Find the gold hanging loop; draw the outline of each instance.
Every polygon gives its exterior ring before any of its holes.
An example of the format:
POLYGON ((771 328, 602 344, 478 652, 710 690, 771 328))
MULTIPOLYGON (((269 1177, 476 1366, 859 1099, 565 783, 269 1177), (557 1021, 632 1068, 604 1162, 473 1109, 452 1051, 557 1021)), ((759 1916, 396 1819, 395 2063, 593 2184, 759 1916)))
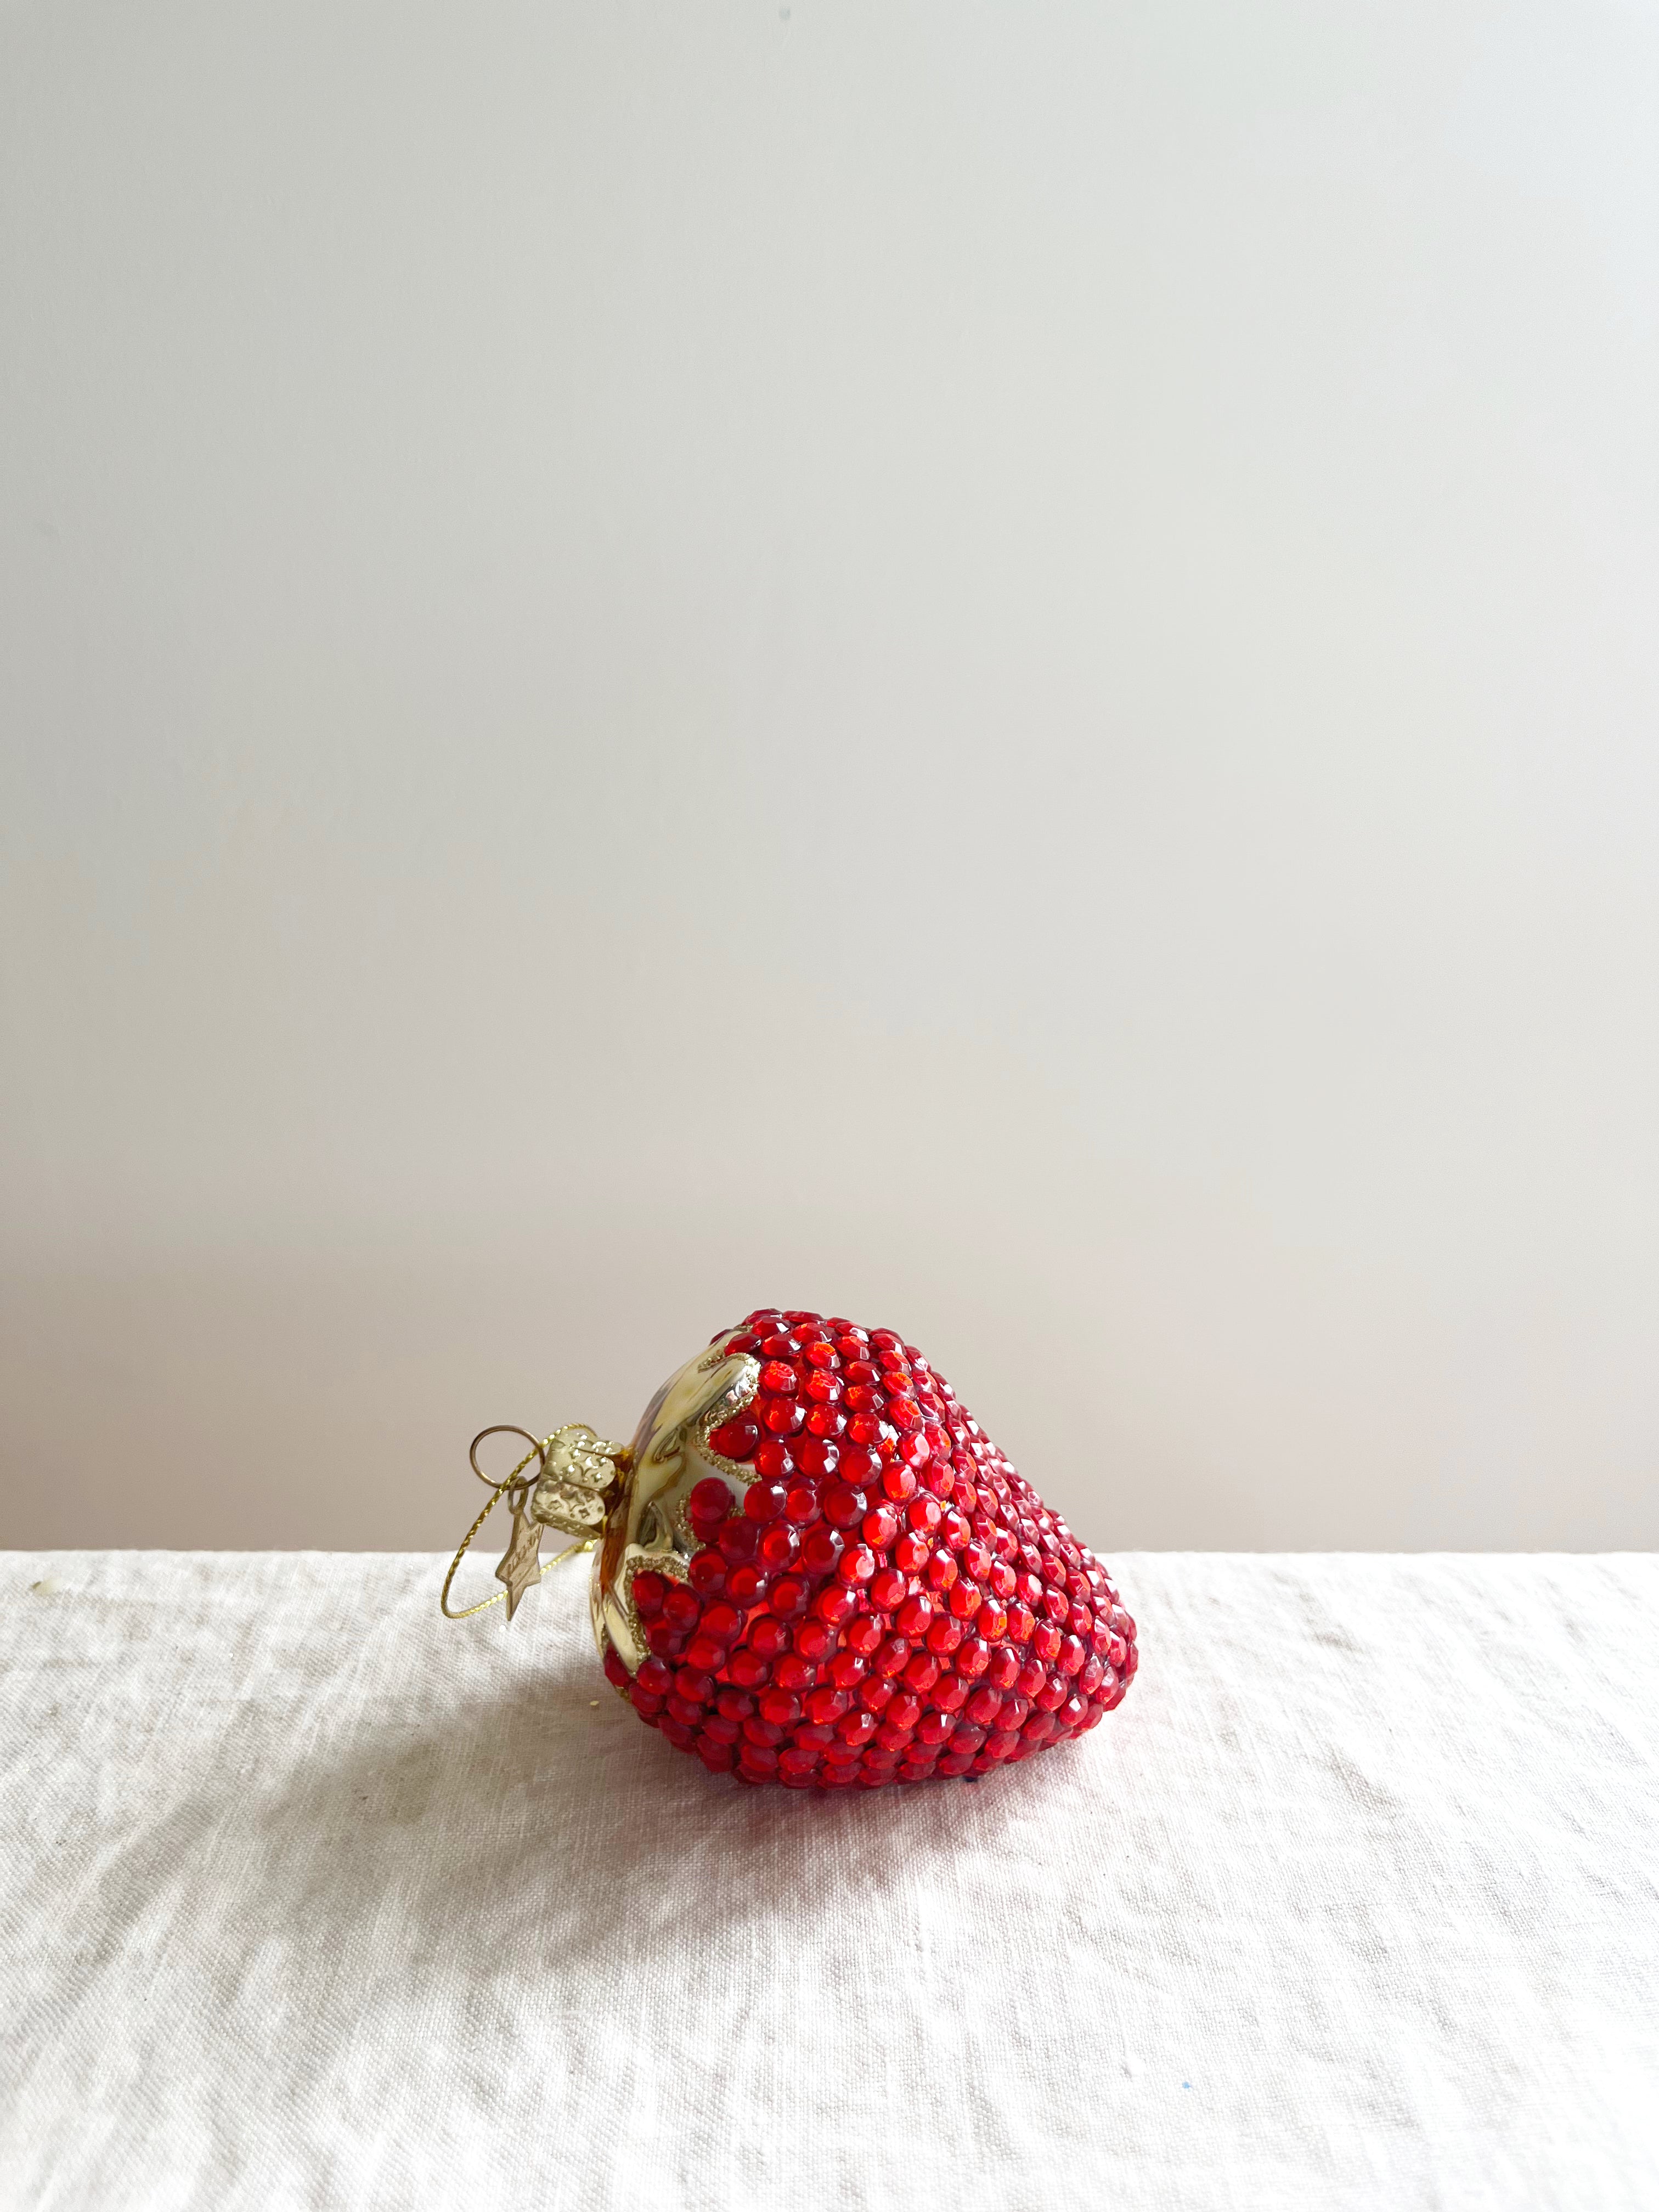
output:
MULTIPOLYGON (((453 1609, 448 1601, 455 1575, 471 1544, 502 1495, 516 1490, 520 1495, 514 1502, 520 1504, 532 1486, 523 1479, 525 1470, 536 1460, 544 1470, 550 1439, 539 1440, 516 1425, 495 1425, 479 1432, 469 1448, 469 1462, 475 1474, 492 1492, 464 1537, 450 1565, 441 1592, 441 1609, 446 1618, 454 1620, 467 1619, 507 1600, 505 1590, 463 1609, 453 1609), (511 1433, 525 1438, 532 1447, 505 1478, 495 1481, 479 1466, 475 1455, 484 1438, 497 1433, 511 1433)), ((542 1564, 539 1580, 563 1560, 593 1549, 595 1539, 580 1540, 542 1564)))

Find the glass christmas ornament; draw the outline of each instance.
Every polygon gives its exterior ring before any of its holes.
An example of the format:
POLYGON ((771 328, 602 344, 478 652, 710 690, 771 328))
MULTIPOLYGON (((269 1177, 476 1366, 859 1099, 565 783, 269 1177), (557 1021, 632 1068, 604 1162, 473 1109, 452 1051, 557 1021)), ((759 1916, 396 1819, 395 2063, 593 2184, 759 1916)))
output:
POLYGON ((1121 1702, 1138 1666, 1134 1625, 1104 1568, 1017 1472, 921 1353, 893 1332, 804 1311, 763 1308, 716 1336, 656 1392, 627 1448, 574 1425, 539 1441, 500 1483, 451 1565, 441 1601, 452 1619, 449 1593, 461 1556, 499 1498, 511 1504, 514 1532, 497 1571, 509 1616, 544 1571, 538 1545, 550 1528, 593 1554, 589 1604, 605 1677, 641 1719, 711 1770, 745 1782, 824 1790, 981 1775, 1085 1734, 1121 1702))

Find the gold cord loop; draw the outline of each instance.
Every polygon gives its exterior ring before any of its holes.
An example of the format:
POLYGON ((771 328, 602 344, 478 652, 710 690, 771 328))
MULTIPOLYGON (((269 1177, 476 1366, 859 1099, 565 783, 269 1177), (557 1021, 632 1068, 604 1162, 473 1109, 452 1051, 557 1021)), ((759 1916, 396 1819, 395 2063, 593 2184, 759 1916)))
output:
MULTIPOLYGON (((495 1425, 478 1433, 469 1448, 469 1460, 475 1475, 490 1489, 492 1493, 467 1531, 449 1566, 441 1593, 441 1610, 447 1620, 463 1620, 507 1600, 506 1589, 464 1609, 452 1609, 448 1601, 455 1574, 471 1542, 502 1495, 516 1490, 515 1508, 520 1507, 532 1486, 521 1478, 533 1459, 544 1469, 550 1438, 540 1441, 516 1425, 495 1425), (483 1439, 495 1433, 511 1433, 526 1438, 532 1446, 506 1478, 495 1482, 479 1468, 475 1454, 483 1439)), ((579 1540, 542 1564, 538 1581, 563 1560, 593 1549, 595 1539, 579 1540)))

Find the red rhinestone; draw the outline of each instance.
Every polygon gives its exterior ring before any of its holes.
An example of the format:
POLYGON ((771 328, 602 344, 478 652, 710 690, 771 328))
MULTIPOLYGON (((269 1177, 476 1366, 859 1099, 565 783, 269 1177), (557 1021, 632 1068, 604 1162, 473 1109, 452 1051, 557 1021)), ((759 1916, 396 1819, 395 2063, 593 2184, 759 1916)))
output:
MULTIPOLYGON (((792 1565, 799 1553, 800 1540, 796 1529, 788 1520, 773 1523, 763 1529, 759 1541, 759 1554, 768 1567, 775 1571, 792 1565)), ((739 1571, 734 1571, 732 1594, 738 1595, 735 1577, 739 1571)))
POLYGON ((730 1603, 717 1601, 705 1607, 701 1624, 702 1632, 722 1644, 730 1644, 742 1625, 743 1615, 730 1603))
POLYGON ((883 1623, 875 1614, 866 1613, 857 1614, 847 1623, 842 1634, 843 1645, 866 1658, 878 1649, 883 1639, 883 1623))
POLYGON ((708 1440, 710 1447, 716 1455, 735 1461, 744 1461, 751 1457, 760 1442, 762 1431, 758 1424, 750 1415, 744 1413, 710 1432, 708 1440))
POLYGON ((676 1630, 683 1632, 690 1630, 701 1617, 702 1603, 696 1593, 682 1585, 674 1585, 668 1589, 664 1598, 663 1613, 665 1619, 676 1630))
POLYGON ((924 1594, 918 1592, 907 1600, 896 1614, 896 1625, 902 1633, 913 1638, 924 1632, 933 1616, 934 1608, 924 1594))
POLYGON ((734 1602, 746 1610, 764 1595, 769 1583, 769 1573, 763 1565, 753 1563, 739 1563, 732 1567, 728 1574, 725 1594, 734 1602))
POLYGON ((803 1540, 801 1551, 801 1564, 810 1573, 820 1577, 832 1571, 839 1559, 843 1542, 836 1531, 820 1522, 810 1529, 803 1540))
POLYGON ((795 1630, 793 1639, 794 1650, 807 1659, 816 1662, 826 1658, 837 1646, 838 1632, 833 1626, 815 1616, 804 1620, 795 1630))
POLYGON ((726 1562, 719 1549, 704 1548, 693 1554, 687 1569, 688 1578, 693 1589, 705 1596, 716 1594, 725 1589, 727 1571, 726 1562))
POLYGON ((772 1358, 761 1367, 757 1385, 762 1392, 792 1397, 798 1394, 799 1379, 793 1366, 781 1359, 772 1358))
POLYGON ((799 1467, 808 1475, 821 1479, 831 1477, 836 1473, 840 1458, 840 1449, 835 1443, 810 1434, 798 1442, 796 1455, 799 1467))
POLYGON ((792 1334, 775 1334, 763 1340, 758 1349, 765 1361, 787 1362, 799 1355, 802 1340, 792 1334))
POLYGON ((787 1483, 795 1472, 796 1463, 789 1445, 781 1439, 769 1434, 763 1439, 754 1455, 754 1464, 758 1474, 768 1481, 783 1480, 787 1483))
POLYGON ((771 1664, 750 1647, 738 1650, 731 1656, 727 1669, 733 1681, 744 1688, 754 1689, 763 1686, 770 1680, 771 1664))
POLYGON ((812 1608, 816 1616, 839 1626, 852 1617, 858 1601, 853 1591, 837 1581, 821 1589, 812 1601, 812 1608))
POLYGON ((845 1482, 834 1485, 823 1495, 822 1505, 824 1516, 834 1527, 843 1529, 849 1528, 860 1520, 866 1510, 866 1502, 863 1493, 845 1482))
POLYGON ((773 1612, 781 1619, 787 1620, 805 1610, 809 1594, 806 1583, 797 1576, 784 1576, 772 1585, 769 1601, 773 1612))
POLYGON ((882 1504, 865 1516, 861 1531, 865 1541, 877 1550, 884 1550, 894 1542, 899 1532, 899 1517, 890 1504, 882 1504))
MULTIPOLYGON (((748 1638, 750 1648, 763 1659, 775 1658, 789 1646, 789 1631, 781 1620, 763 1614, 751 1622, 748 1638)), ((775 1610, 777 1595, 775 1590, 771 1601, 775 1610)))
POLYGON ((757 1522, 767 1522, 777 1520, 785 1510, 788 1492, 783 1483, 758 1480, 749 1486, 744 1498, 744 1510, 747 1518, 757 1522))
POLYGON ((794 1435, 802 1426, 805 1416, 803 1409, 796 1399, 775 1395, 759 1398, 756 1401, 756 1408, 762 1424, 775 1435, 787 1437, 794 1435))
POLYGON ((840 1473, 844 1482, 852 1485, 873 1480, 882 1470, 879 1455, 863 1443, 856 1442, 842 1446, 840 1455, 840 1473))
POLYGON ((700 1480, 690 1492, 687 1500, 688 1517, 694 1521, 718 1522, 725 1517, 732 1504, 732 1494, 726 1481, 719 1477, 710 1476, 700 1480))
POLYGON ((885 1613, 890 1613, 902 1600, 907 1586, 904 1575, 895 1567, 879 1569, 872 1577, 869 1587, 872 1603, 885 1613))
POLYGON ((666 1589, 665 1578, 652 1571, 635 1574, 631 1586, 634 1602, 642 1620, 648 1619, 660 1611, 666 1589))
POLYGON ((811 1434, 821 1439, 833 1440, 841 1437, 846 1429, 846 1416, 838 1406, 814 1405, 809 1407, 805 1426, 811 1434))
POLYGON ((744 1517, 729 1519, 720 1529, 717 1539, 719 1549, 729 1564, 752 1559, 757 1553, 759 1532, 757 1524, 744 1517))

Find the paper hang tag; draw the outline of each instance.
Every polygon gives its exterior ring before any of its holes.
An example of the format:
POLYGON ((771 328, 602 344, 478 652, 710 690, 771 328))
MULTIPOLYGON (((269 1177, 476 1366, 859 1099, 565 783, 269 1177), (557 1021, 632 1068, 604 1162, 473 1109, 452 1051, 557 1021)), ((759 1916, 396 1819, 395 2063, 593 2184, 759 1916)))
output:
POLYGON ((514 1503, 512 1532, 507 1547, 495 1570, 495 1577, 505 1587, 507 1619, 510 1622, 522 1597, 540 1582, 543 1570, 538 1555, 544 1525, 529 1516, 522 1492, 514 1503))

